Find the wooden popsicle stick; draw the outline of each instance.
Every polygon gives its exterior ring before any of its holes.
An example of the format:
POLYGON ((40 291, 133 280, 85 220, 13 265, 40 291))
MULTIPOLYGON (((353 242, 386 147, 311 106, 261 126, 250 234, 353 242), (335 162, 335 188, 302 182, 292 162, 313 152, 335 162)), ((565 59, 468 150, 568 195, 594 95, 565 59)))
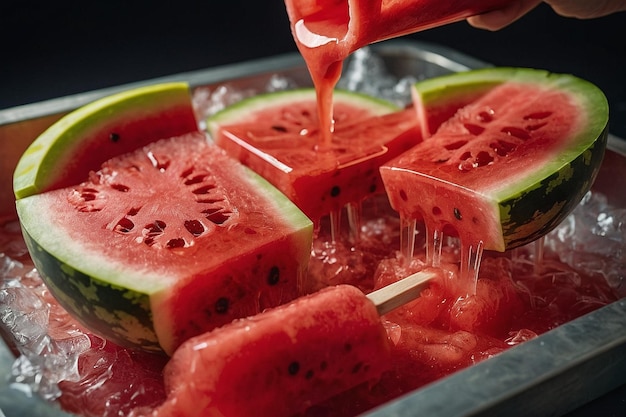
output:
POLYGON ((431 271, 420 271, 389 285, 368 294, 367 296, 376 306, 379 315, 383 315, 417 298, 431 279, 435 278, 438 274, 431 271))

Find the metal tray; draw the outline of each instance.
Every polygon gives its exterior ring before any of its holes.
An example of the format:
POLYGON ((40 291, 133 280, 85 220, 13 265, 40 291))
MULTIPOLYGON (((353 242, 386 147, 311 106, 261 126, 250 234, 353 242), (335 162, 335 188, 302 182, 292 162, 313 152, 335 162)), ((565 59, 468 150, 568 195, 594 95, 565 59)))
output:
MULTIPOLYGON (((366 414, 371 417, 448 416, 550 416, 562 415, 626 383, 626 302, 625 298, 487 360, 406 395, 366 414)), ((14 214, 12 174, 18 159, 27 146, 46 128, 66 113, 95 99, 123 90, 143 85, 168 81, 186 81, 194 88, 215 86, 227 83, 239 88, 259 88, 274 74, 286 75, 302 85, 310 84, 308 74, 299 54, 288 54, 238 64, 179 74, 60 98, 0 111, 0 218, 14 214)), ((393 40, 374 45, 373 49, 381 56, 392 73, 400 77, 406 75, 429 77, 490 65, 442 46, 414 41, 393 40)), ((9 347, 0 339, 0 408, 0 417, 27 416, 67 417, 71 416, 37 397, 11 388, 7 381, 14 358, 9 347)), ((611 136, 602 169, 594 188, 602 190, 618 207, 626 207, 626 142, 611 136)))

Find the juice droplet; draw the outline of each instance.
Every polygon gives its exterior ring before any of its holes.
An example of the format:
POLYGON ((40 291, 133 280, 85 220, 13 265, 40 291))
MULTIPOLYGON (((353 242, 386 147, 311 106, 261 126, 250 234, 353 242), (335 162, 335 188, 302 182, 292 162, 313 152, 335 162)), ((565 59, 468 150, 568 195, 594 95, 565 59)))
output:
POLYGON ((313 80, 316 89, 317 109, 318 120, 320 132, 319 145, 322 148, 330 148, 332 144, 332 137, 334 130, 334 122, 333 97, 334 89, 341 75, 342 61, 332 63, 313 80))
POLYGON ((443 235, 442 231, 437 228, 427 226, 426 231, 426 259, 427 265, 434 267, 439 267, 441 262, 442 245, 443 241, 443 235))
POLYGON ((541 238, 537 240, 533 243, 534 247, 534 262, 533 264, 535 273, 540 274, 541 272, 541 266, 543 262, 544 254, 545 237, 541 237, 541 238))
POLYGON ((355 242, 359 241, 361 236, 362 218, 361 219, 362 207, 362 203, 350 203, 346 205, 348 220, 350 238, 355 242))
POLYGON ((510 259, 514 262, 518 262, 521 258, 521 256, 519 248, 514 248, 509 250, 510 259))
POLYGON ((424 105, 420 94, 418 94, 416 90, 412 88, 411 93, 412 101, 414 105, 415 110, 421 131, 422 136, 425 140, 431 136, 430 127, 428 123, 428 119, 425 105, 424 105))
POLYGON ((461 253, 460 274, 459 279, 467 286, 467 295, 474 295, 476 292, 476 288, 481 261, 483 253, 483 241, 479 241, 476 243, 467 245, 461 241, 461 253))
POLYGON ((414 254, 415 241, 416 227, 416 219, 407 219, 403 216, 401 216, 400 221, 400 249, 401 257, 406 266, 408 265, 414 254))
POLYGON ((337 242, 340 233, 341 225, 341 210, 334 210, 329 213, 330 220, 330 224, 331 242, 333 243, 337 242))

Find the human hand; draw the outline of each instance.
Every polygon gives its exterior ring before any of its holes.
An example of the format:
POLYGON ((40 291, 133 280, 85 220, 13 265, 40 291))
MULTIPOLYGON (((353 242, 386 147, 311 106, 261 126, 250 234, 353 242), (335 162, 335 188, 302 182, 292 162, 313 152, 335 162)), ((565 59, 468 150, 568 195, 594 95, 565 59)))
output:
MULTIPOLYGON (((626 0, 544 0, 545 3, 551 6, 556 13, 562 16, 583 19, 590 19, 604 16, 621 11, 626 11, 626 0)), ((485 29, 495 31, 509 25, 523 16, 542 2, 541 0, 515 0, 505 7, 494 11, 468 18, 467 20, 469 24, 477 28, 485 29)))

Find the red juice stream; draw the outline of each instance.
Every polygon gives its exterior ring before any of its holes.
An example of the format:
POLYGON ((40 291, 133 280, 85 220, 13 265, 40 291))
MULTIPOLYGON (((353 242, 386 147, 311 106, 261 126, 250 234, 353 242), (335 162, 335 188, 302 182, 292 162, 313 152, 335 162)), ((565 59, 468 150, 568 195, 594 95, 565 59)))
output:
MULTIPOLYGON (((477 7, 474 1, 468 0, 452 2, 442 2, 434 0, 413 1, 409 2, 348 0, 344 1, 328 0, 309 0, 305 1, 285 0, 286 7, 294 40, 306 64, 316 90, 317 108, 320 136, 317 151, 323 151, 331 148, 334 127, 333 112, 333 91, 340 78, 344 60, 353 52, 360 48, 379 41, 392 38, 461 20, 470 16, 501 7, 511 0, 485 0, 477 7)), ((333 231, 339 229, 339 216, 334 212, 333 231)), ((361 226, 356 224, 356 230, 361 226)))

